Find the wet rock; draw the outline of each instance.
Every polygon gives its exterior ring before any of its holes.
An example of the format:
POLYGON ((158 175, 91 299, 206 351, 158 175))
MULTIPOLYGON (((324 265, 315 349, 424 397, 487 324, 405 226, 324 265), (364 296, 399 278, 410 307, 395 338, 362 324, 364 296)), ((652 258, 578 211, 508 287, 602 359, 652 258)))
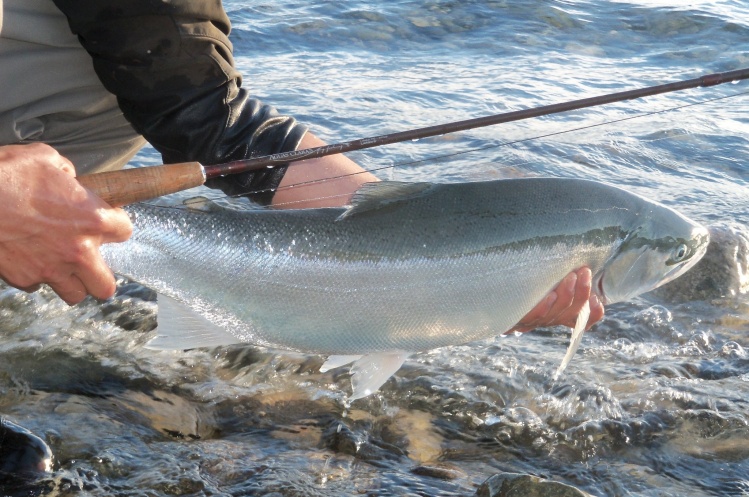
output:
POLYGON ((52 462, 52 451, 43 440, 28 430, 7 420, 0 419, 0 483, 10 478, 29 476, 37 476, 50 471, 52 462))
POLYGON ((476 497, 592 497, 591 495, 576 488, 562 483, 546 480, 535 476, 511 473, 501 473, 491 477, 481 484, 476 493, 476 497))
POLYGON ((344 424, 335 420, 328 427, 323 434, 323 441, 326 447, 338 453, 356 456, 358 449, 365 441, 361 435, 355 433, 344 424))
POLYGON ((550 439, 551 435, 550 431, 543 420, 532 410, 522 407, 506 408, 500 417, 498 422, 492 425, 491 428, 498 440, 520 446, 531 446, 535 444, 540 440, 550 439))
POLYGON ((126 280, 118 280, 118 285, 115 296, 124 298, 125 297, 136 298, 144 301, 157 302, 157 294, 154 290, 132 281, 124 279, 126 280))
POLYGON ((150 309, 136 309, 119 315, 114 321, 116 325, 127 331, 133 331, 148 332, 154 330, 157 326, 157 318, 155 313, 150 309))
POLYGON ((747 430, 744 428, 736 428, 738 429, 729 430, 714 437, 707 437, 695 436, 691 434, 681 435, 668 442, 669 446, 673 448, 698 459, 713 460, 720 460, 734 462, 738 462, 746 460, 749 456, 749 448, 746 443, 747 435, 747 430))
POLYGON ((682 302, 696 300, 708 300, 725 297, 734 297, 749 292, 749 229, 742 225, 732 223, 709 226, 711 240, 705 255, 693 268, 675 280, 653 291, 652 294, 659 298, 674 302, 682 302))
POLYGON ((466 473, 456 466, 448 463, 436 462, 418 465, 410 470, 413 474, 446 480, 452 480, 467 477, 466 473))
POLYGON ((167 392, 158 390, 147 393, 131 390, 127 390, 111 400, 111 402, 122 405, 122 412, 142 416, 139 421, 144 425, 149 425, 155 430, 177 439, 198 440, 212 437, 216 431, 211 416, 180 396, 167 392))
POLYGON ((102 316, 105 320, 113 323, 127 331, 149 332, 157 327, 157 293, 153 290, 138 283, 120 277, 117 281, 117 288, 114 297, 101 304, 99 308, 102 316))
POLYGON ((127 331, 134 331, 147 332, 151 331, 157 327, 157 308, 153 302, 146 301, 139 298, 132 298, 128 296, 117 296, 101 305, 100 310, 103 318, 108 321, 113 323, 127 331))
POLYGON ((392 418, 392 422, 384 426, 382 437, 396 446, 405 447, 410 458, 417 463, 431 464, 441 456, 444 439, 441 434, 434 429, 434 415, 423 411, 402 409, 392 418))
POLYGON ((375 465, 383 461, 398 459, 406 455, 405 451, 397 447, 371 437, 364 433, 359 431, 354 431, 344 424, 336 420, 323 432, 322 442, 325 447, 339 454, 346 454, 371 463, 375 465))

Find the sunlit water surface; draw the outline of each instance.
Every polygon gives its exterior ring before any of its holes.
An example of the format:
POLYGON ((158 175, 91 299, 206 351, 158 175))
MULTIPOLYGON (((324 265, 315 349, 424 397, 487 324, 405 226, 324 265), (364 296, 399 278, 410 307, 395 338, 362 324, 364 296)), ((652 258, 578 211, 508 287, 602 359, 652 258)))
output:
MULTIPOLYGON (((611 307, 559 381, 551 379, 567 345, 567 330, 551 329, 414 355, 378 394, 356 402, 346 412, 342 402, 349 387, 346 371, 319 374, 322 358, 243 347, 161 354, 143 348, 155 319, 151 294, 137 285, 127 285, 108 303, 87 302, 71 309, 44 290, 30 296, 8 288, 0 293, 0 412, 46 438, 55 453, 55 472, 40 484, 6 492, 57 495, 471 495, 485 478, 502 471, 529 473, 571 484, 596 495, 641 496, 749 495, 749 303, 744 296, 689 302, 645 298, 611 307)), ((254 94, 304 122, 328 142, 348 140, 679 80, 749 66, 749 9, 739 0, 679 2, 674 0, 591 1, 398 1, 386 2, 227 2, 238 64, 254 94)), ((591 178, 623 186, 672 206, 706 224, 749 223, 749 97, 749 82, 685 91, 354 153, 352 157, 384 179, 463 181, 534 175, 591 178)), ((159 164, 160 156, 148 148, 136 158, 135 165, 159 164)))

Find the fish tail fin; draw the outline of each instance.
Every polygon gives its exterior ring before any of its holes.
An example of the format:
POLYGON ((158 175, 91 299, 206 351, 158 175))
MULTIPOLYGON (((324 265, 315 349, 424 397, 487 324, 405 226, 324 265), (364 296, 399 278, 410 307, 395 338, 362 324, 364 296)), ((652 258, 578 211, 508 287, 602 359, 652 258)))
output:
POLYGON ((370 395, 378 390, 402 365, 408 356, 407 352, 390 352, 386 353, 379 353, 366 355, 357 360, 351 367, 351 372, 352 394, 348 400, 352 401, 370 395))
POLYGON ((571 335, 570 342, 568 349, 560 365, 554 375, 554 380, 557 380, 561 374, 566 368, 579 347, 583 335, 590 315, 590 308, 589 301, 586 301, 583 307, 577 317, 576 323, 571 335))

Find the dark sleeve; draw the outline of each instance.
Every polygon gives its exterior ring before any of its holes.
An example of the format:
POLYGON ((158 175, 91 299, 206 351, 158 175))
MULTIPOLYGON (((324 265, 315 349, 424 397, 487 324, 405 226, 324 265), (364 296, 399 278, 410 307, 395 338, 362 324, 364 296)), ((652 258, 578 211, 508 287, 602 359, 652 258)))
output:
MULTIPOLYGON (((294 150, 307 130, 290 117, 279 115, 275 109, 249 97, 247 90, 241 87, 241 76, 235 68, 229 38, 230 22, 219 0, 53 0, 67 17, 72 30, 92 57, 95 70, 105 87, 116 96, 126 118, 162 155, 165 163, 196 161, 206 165, 294 150)), ((269 203, 286 167, 220 178, 207 186, 220 187, 229 194, 260 190, 249 197, 261 203, 269 203)))

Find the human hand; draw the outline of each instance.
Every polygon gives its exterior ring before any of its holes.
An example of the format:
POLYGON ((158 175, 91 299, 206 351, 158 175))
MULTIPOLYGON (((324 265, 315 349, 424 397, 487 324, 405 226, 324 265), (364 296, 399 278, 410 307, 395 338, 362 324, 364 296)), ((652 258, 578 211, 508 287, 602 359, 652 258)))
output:
POLYGON ((556 288, 551 292, 514 327, 510 331, 526 332, 536 328, 559 325, 574 327, 576 322, 577 316, 586 301, 590 302, 590 316, 585 330, 590 328, 604 316, 604 307, 600 300, 595 293, 591 293, 592 281, 592 274, 589 268, 582 268, 568 274, 556 288))
POLYGON ((41 283, 46 283, 64 300, 71 305, 82 301, 88 294, 101 299, 110 297, 115 291, 114 277, 99 253, 99 247, 105 243, 125 241, 131 236, 132 225, 128 216, 123 210, 112 208, 77 182, 73 165, 49 146, 42 144, 0 146, 0 174, 4 180, 0 185, 0 198, 3 206, 0 212, 0 278, 12 286, 27 291, 35 291, 41 283))

